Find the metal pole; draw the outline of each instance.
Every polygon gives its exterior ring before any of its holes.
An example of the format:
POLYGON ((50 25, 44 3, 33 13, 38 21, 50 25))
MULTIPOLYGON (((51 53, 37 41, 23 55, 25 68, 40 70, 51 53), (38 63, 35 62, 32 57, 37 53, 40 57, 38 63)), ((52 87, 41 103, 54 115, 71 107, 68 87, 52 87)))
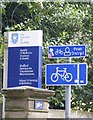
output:
MULTIPOLYGON (((66 91, 65 94, 65 116, 66 120, 70 120, 71 116, 71 85, 67 86, 65 88, 66 91)), ((67 59, 67 62, 70 63, 71 63, 71 58, 67 59)))
POLYGON ((66 91, 65 104, 65 116, 66 120, 70 120, 71 116, 71 86, 67 86, 65 87, 66 91))

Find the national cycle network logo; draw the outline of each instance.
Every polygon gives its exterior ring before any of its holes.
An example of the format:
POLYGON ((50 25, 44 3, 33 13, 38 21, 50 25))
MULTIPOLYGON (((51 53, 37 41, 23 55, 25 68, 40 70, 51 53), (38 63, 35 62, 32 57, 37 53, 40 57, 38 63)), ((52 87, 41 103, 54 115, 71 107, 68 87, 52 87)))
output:
POLYGON ((18 42, 18 33, 14 33, 11 35, 12 43, 15 44, 18 42))

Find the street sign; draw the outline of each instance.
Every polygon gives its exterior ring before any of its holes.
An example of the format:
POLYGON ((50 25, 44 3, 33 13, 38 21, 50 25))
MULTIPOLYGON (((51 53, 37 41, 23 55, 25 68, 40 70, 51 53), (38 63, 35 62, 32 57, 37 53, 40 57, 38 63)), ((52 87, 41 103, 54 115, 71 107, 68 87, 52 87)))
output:
POLYGON ((43 101, 37 100, 35 100, 34 103, 35 105, 34 106, 36 110, 42 110, 43 108, 43 101))
POLYGON ((40 30, 34 30, 32 31, 17 31, 9 32, 8 35, 8 72, 7 87, 11 87, 24 86, 29 86, 41 88, 42 86, 42 31, 40 30))
POLYGON ((86 56, 86 46, 84 45, 70 45, 66 46, 49 46, 48 49, 48 58, 65 58, 74 57, 72 58, 77 57, 82 57, 86 56))
POLYGON ((68 85, 86 85, 87 83, 87 64, 83 63, 67 63, 63 64, 47 64, 46 67, 46 85, 49 86, 68 85))

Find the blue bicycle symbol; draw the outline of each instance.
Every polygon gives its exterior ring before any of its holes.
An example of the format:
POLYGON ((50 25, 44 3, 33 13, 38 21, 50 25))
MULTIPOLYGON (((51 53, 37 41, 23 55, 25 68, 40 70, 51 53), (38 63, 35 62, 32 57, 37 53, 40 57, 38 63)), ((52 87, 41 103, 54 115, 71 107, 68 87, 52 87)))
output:
POLYGON ((63 68, 63 70, 59 70, 59 67, 57 67, 56 70, 56 72, 51 75, 51 79, 53 82, 57 82, 60 76, 61 79, 67 81, 65 82, 70 82, 72 79, 72 74, 67 72, 67 68, 63 68), (61 73, 61 74, 60 75, 60 73, 61 73))

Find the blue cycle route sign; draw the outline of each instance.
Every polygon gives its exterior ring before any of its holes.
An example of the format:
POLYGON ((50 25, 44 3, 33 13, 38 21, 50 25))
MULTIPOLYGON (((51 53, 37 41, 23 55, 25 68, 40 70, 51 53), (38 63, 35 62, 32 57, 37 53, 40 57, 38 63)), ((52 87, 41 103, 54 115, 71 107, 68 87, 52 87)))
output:
POLYGON ((49 46, 48 49, 48 58, 65 58, 74 57, 72 58, 77 57, 82 57, 86 56, 86 46, 84 45, 70 45, 66 46, 49 46))
POLYGON ((83 63, 67 63, 63 64, 47 64, 46 67, 46 85, 49 86, 68 85, 86 85, 87 83, 87 64, 83 63))

